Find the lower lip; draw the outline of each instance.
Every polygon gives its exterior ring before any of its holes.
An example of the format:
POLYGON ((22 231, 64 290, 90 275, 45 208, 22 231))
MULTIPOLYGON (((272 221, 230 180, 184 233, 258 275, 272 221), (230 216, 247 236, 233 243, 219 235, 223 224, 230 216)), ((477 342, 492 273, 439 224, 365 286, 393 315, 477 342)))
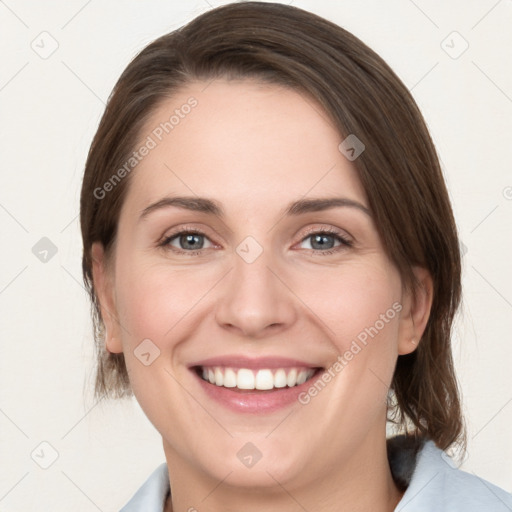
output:
POLYGON ((234 388, 228 388, 214 385, 204 380, 192 369, 192 373, 199 382, 201 387, 208 396, 217 402, 233 411, 241 413, 271 413, 282 409, 298 402, 298 396, 312 384, 318 377, 322 370, 318 370, 312 377, 302 384, 294 387, 276 388, 272 390, 258 391, 260 390, 234 390, 234 388))

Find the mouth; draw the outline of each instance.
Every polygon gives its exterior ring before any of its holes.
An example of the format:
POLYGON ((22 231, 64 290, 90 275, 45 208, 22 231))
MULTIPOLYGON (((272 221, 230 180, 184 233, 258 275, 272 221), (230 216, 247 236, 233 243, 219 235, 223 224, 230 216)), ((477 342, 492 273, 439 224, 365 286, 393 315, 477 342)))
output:
POLYGON ((198 391, 203 394, 204 398, 215 403, 232 412, 257 414, 272 413, 297 404, 301 393, 311 385, 310 381, 317 378, 326 368, 300 360, 278 356, 250 357, 246 355, 233 354, 215 357, 194 362, 188 367, 198 385, 198 391))
POLYGON ((260 414, 276 412, 299 403, 299 395, 326 369, 306 362, 281 356, 249 357, 244 355, 233 354, 215 357, 192 363, 189 368, 198 386, 198 391, 203 394, 204 398, 215 403, 232 412, 260 414))
POLYGON ((192 368, 200 379, 214 386, 231 390, 237 392, 261 391, 273 392, 289 388, 295 388, 307 382, 312 379, 324 369, 320 367, 303 367, 299 366, 272 368, 252 368, 217 366, 205 366, 199 365, 192 368))

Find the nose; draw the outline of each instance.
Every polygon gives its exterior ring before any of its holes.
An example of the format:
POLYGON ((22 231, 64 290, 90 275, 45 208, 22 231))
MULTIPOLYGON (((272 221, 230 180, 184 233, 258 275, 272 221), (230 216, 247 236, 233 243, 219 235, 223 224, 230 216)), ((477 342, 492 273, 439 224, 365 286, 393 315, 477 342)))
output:
POLYGON ((216 319, 221 328, 255 339, 259 339, 271 334, 275 334, 290 327, 296 319, 297 315, 293 293, 286 282, 286 276, 280 271, 276 262, 271 260, 270 251, 264 251, 255 261, 249 262, 235 253, 234 258, 234 268, 227 275, 220 290, 220 298, 217 303, 216 314, 216 319))

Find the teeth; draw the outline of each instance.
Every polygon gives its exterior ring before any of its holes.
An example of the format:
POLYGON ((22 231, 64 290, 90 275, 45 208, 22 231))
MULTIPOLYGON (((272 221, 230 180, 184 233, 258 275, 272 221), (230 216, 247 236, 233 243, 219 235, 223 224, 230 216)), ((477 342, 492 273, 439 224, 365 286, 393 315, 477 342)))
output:
POLYGON ((274 379, 271 370, 259 370, 256 375, 255 388, 259 390, 266 390, 274 388, 274 379))
POLYGON ((304 371, 300 371, 297 378, 297 385, 303 384, 307 379, 307 371, 303 370, 304 371))
POLYGON ((296 385, 297 376, 297 372, 296 369, 293 369, 288 373, 287 378, 287 385, 290 387, 292 387, 296 385))
POLYGON ((222 387, 232 388, 236 387, 243 390, 270 390, 276 388, 293 387, 302 384, 312 377, 315 372, 315 369, 293 368, 265 369, 255 370, 243 368, 237 369, 218 367, 211 367, 207 368, 203 367, 202 372, 203 379, 217 386, 222 387))
POLYGON ((222 371, 221 372, 220 368, 216 368, 214 372, 215 378, 215 383, 219 385, 223 385, 224 377, 222 371))
POLYGON ((228 368, 224 373, 223 386, 226 387, 232 388, 237 386, 237 376, 235 372, 232 369, 228 368))
MULTIPOLYGON (((255 380, 254 375, 252 371, 248 369, 239 369, 237 375, 237 387, 240 389, 255 389, 255 380)), ((216 386, 218 384, 215 382, 216 386)))
POLYGON ((286 372, 282 369, 278 369, 280 370, 277 370, 274 376, 274 387, 278 388, 282 388, 287 386, 287 381, 286 372))

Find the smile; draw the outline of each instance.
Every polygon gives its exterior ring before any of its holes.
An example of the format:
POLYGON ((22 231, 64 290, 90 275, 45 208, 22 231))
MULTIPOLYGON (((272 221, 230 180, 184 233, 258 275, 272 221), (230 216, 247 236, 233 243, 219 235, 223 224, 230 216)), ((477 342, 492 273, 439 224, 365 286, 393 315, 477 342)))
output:
POLYGON ((311 385, 309 381, 318 377, 326 369, 317 362, 307 361, 275 355, 255 357, 239 354, 226 354, 192 362, 188 367, 205 397, 235 413, 265 414, 279 411, 298 403, 298 396, 307 387, 311 385))
POLYGON ((223 367, 219 366, 211 367, 201 366, 197 368, 198 375, 205 381, 218 387, 231 388, 236 388, 240 390, 268 390, 299 386, 313 377, 318 369, 301 367, 281 368, 264 368, 260 369, 240 368, 223 367))

